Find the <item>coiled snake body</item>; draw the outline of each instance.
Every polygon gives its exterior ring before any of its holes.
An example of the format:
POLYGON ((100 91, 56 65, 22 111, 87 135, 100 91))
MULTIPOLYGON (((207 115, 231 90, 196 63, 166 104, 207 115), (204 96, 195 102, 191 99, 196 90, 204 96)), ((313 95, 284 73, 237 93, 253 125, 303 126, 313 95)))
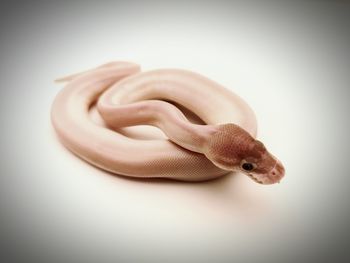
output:
POLYGON ((242 171, 258 183, 267 184, 279 182, 284 175, 284 169, 281 163, 269 153, 261 142, 255 139, 256 133, 256 122, 254 113, 240 97, 216 83, 198 74, 189 71, 174 69, 164 69, 142 72, 137 64, 126 62, 111 62, 95 69, 60 79, 69 83, 60 91, 53 104, 51 114, 52 123, 60 139, 65 146, 77 155, 88 162, 103 169, 117 174, 135 177, 150 177, 165 178, 189 181, 199 181, 211 179, 224 175, 231 171, 242 171), (115 131, 118 128, 144 124, 156 126, 165 133, 169 140, 138 140, 129 138, 115 131), (206 125, 195 124, 188 121, 184 114, 170 101, 186 107, 201 118, 206 125), (89 115, 89 108, 97 101, 98 111, 109 128, 101 127, 92 122, 89 115))

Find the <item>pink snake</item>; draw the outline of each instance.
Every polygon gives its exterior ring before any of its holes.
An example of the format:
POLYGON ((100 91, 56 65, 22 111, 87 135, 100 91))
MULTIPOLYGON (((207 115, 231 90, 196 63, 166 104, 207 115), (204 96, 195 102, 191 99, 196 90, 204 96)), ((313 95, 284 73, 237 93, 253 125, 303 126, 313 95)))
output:
POLYGON ((193 72, 177 69, 163 69, 141 72, 138 65, 127 62, 111 62, 97 68, 63 78, 57 81, 68 82, 64 89, 59 92, 54 101, 51 113, 52 123, 61 142, 79 157, 98 167, 116 174, 134 177, 151 178, 164 178, 188 181, 201 181, 216 178, 232 171, 242 171, 256 182, 263 184, 272 184, 280 181, 284 175, 284 167, 274 156, 269 153, 261 142, 255 139, 257 128, 255 116, 250 107, 237 95, 211 80, 193 72), (116 131, 117 129, 136 125, 151 125, 160 128, 169 139, 139 140, 130 138, 116 131), (97 108, 107 127, 98 126, 90 119, 89 110, 94 103, 97 103, 97 108), (183 106, 198 116, 205 124, 197 124, 190 122, 176 104, 183 106))

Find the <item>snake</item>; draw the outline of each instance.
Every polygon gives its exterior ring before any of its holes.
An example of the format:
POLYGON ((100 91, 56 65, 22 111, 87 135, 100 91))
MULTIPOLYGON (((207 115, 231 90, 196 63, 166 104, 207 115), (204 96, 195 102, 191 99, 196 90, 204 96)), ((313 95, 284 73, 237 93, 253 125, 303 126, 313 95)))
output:
POLYGON ((138 178, 162 178, 196 182, 214 179, 232 172, 245 174, 254 181, 264 185, 277 183, 284 177, 285 169, 281 162, 267 150, 264 144, 257 138, 257 121, 254 111, 239 95, 210 79, 198 73, 183 69, 171 68, 142 71, 138 64, 124 61, 113 61, 94 68, 58 79, 57 82, 67 83, 56 95, 51 108, 51 121, 60 142, 76 156, 101 169, 117 175, 138 178), (119 132, 118 129, 138 125, 151 125, 161 130, 167 138, 161 139, 136 139, 119 132), (106 126, 100 126, 93 122, 89 112, 94 105, 103 120, 106 126), (202 123, 196 123, 189 120, 181 106, 199 117, 202 123))

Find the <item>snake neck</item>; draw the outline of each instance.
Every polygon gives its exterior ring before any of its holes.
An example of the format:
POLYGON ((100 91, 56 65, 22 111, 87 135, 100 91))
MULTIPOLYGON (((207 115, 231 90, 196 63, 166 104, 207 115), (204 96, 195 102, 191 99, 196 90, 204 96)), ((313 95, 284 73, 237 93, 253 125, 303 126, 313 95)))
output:
POLYGON ((204 147, 212 135, 218 131, 218 125, 202 125, 191 123, 180 110, 171 104, 163 101, 159 101, 151 100, 123 105, 113 104, 108 97, 99 101, 97 106, 102 118, 114 128, 118 128, 139 125, 150 125, 155 126, 162 130, 169 140, 178 145, 188 150, 200 153, 204 153, 204 147))
POLYGON ((181 121, 177 120, 176 122, 168 123, 163 122, 158 125, 168 137, 171 141, 181 146, 182 147, 191 151, 200 153, 204 154, 205 147, 213 134, 215 134, 218 130, 216 125, 200 125, 191 123, 187 121, 181 121))

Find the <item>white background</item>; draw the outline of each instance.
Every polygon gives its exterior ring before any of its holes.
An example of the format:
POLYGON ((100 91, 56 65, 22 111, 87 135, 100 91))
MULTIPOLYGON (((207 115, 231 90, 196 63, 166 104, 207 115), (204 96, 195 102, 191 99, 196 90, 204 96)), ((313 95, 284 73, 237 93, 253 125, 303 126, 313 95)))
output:
POLYGON ((1 49, 1 64, 2 86, 1 94, 2 150, 1 206, 4 238, 8 254, 14 257, 55 261, 170 262, 301 262, 344 255, 347 235, 346 228, 348 213, 348 153, 346 132, 348 125, 347 105, 349 72, 348 37, 345 24, 348 4, 311 1, 290 5, 274 2, 242 4, 237 2, 197 3, 136 2, 95 4, 81 1, 68 4, 47 4, 17 7, 6 6, 1 28, 4 38, 1 49), (258 138, 284 163, 286 175, 281 184, 269 186, 258 185, 243 175, 230 175, 217 180, 201 183, 132 180, 103 172, 82 161, 69 152, 58 142, 50 123, 50 109, 52 101, 61 87, 52 83, 57 77, 87 69, 112 60, 123 60, 139 63, 143 70, 171 67, 188 69, 202 74, 225 86, 243 97, 256 113, 258 121, 258 138))

